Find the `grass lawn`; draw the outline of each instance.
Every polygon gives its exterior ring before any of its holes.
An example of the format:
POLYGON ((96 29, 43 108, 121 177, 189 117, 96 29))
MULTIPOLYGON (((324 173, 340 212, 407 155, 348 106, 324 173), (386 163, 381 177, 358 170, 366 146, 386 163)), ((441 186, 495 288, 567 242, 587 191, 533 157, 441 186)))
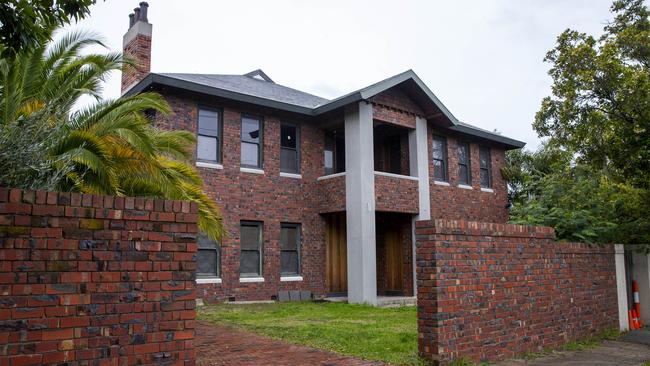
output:
POLYGON ((199 308, 198 319, 224 325, 230 325, 256 333, 294 343, 332 351, 340 354, 397 364, 420 365, 421 363, 417 355, 417 328, 415 307, 390 308, 377 308, 368 306, 337 303, 288 302, 284 303, 241 305, 212 305, 199 308))

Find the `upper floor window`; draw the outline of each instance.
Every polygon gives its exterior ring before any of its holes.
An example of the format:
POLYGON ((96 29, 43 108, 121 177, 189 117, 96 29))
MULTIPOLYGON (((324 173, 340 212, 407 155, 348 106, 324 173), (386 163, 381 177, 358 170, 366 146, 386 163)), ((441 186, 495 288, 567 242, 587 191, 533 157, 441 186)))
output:
POLYGON ((197 149, 197 160, 201 161, 217 163, 221 162, 222 156, 222 125, 221 112, 216 110, 204 109, 199 109, 197 149))
POLYGON ((484 188, 490 188, 492 184, 491 173, 491 157, 490 148, 482 146, 479 149, 480 174, 480 186, 484 188))
POLYGON ((262 272, 262 232, 263 224, 260 222, 242 221, 241 223, 240 242, 240 276, 260 276, 262 272))
POLYGON ((325 170, 325 175, 345 172, 345 140, 342 132, 330 131, 326 131, 325 136, 324 162, 325 170))
POLYGON ((459 142, 457 147, 458 161, 458 174, 459 184, 467 185, 471 185, 471 177, 470 154, 470 147, 469 143, 459 142))
POLYGON ((447 151, 447 141, 445 137, 441 136, 433 136, 433 168, 434 180, 444 182, 448 181, 447 164, 448 166, 447 151))
POLYGON ((281 145, 280 168, 280 172, 291 173, 300 173, 300 152, 299 129, 297 125, 286 123, 281 123, 281 145))
POLYGON ((220 277, 220 247, 216 241, 208 238, 206 234, 200 233, 197 238, 198 247, 197 260, 197 278, 216 278, 220 277))
POLYGON ((256 168, 262 168, 262 121, 260 118, 246 115, 242 115, 241 124, 241 166, 256 168))
POLYGON ((300 273, 300 258, 301 230, 300 224, 291 224, 283 223, 281 226, 281 236, 280 240, 281 254, 281 275, 296 275, 300 273))

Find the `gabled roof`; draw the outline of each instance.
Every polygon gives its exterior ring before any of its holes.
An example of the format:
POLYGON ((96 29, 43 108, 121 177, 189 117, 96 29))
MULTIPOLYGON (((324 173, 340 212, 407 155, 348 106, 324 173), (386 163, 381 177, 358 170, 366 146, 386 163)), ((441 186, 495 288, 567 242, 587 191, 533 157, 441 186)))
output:
POLYGON ((321 114, 329 111, 357 101, 370 99, 372 97, 399 85, 402 85, 413 90, 411 95, 417 98, 416 94, 422 94, 418 101, 421 106, 429 115, 424 117, 431 117, 438 112, 448 118, 451 125, 458 123, 457 119, 411 69, 404 72, 335 99, 326 104, 320 106, 315 109, 316 114, 321 114))
POLYGON ((256 69, 256 70, 250 72, 243 75, 245 76, 269 82, 274 83, 272 79, 265 73, 260 69, 256 69))
POLYGON ((258 69, 244 75, 165 73, 151 73, 125 93, 125 95, 137 94, 156 84, 258 105, 310 116, 317 116, 359 101, 366 100, 392 88, 398 87, 405 91, 423 110, 427 119, 437 121, 451 130, 503 144, 508 148, 522 148, 525 143, 459 121, 444 105, 413 71, 409 70, 340 97, 330 100, 275 83, 262 70, 258 69))

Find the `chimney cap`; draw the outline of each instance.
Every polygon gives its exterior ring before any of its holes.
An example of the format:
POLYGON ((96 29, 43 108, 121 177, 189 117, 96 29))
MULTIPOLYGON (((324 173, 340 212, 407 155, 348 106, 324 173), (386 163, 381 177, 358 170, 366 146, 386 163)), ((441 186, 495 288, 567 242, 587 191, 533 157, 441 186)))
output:
POLYGON ((140 8, 139 15, 139 20, 144 22, 148 22, 147 11, 148 13, 148 8, 149 4, 148 3, 143 1, 139 3, 140 8))
POLYGON ((133 28, 135 24, 139 22, 148 23, 148 10, 149 4, 144 1, 140 2, 138 7, 134 8, 132 13, 129 16, 129 29, 133 28))

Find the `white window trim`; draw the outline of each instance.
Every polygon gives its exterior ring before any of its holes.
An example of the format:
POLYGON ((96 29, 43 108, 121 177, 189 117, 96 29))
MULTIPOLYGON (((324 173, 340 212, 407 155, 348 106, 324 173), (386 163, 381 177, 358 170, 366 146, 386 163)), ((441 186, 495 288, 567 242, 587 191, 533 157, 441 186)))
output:
POLYGON ((468 185, 463 184, 459 184, 458 187, 464 189, 473 190, 473 187, 468 185))
POLYGON ((326 179, 330 179, 342 176, 345 176, 346 172, 339 172, 341 173, 336 173, 323 176, 317 178, 317 181, 326 180, 326 179))
POLYGON ((208 168, 215 169, 223 169, 223 165, 222 164, 197 161, 195 165, 198 167, 208 168))
POLYGON ((374 171, 374 174, 377 175, 390 177, 395 178, 407 179, 412 180, 419 181, 419 178, 417 177, 410 176, 398 174, 384 172, 378 171, 374 171))
POLYGON ((263 175, 265 174, 264 170, 255 168, 240 167, 240 172, 251 173, 255 174, 259 174, 263 175))
POLYGON ((434 184, 436 185, 445 186, 450 186, 450 183, 442 181, 438 181, 434 180, 434 184))
POLYGON ((481 190, 482 192, 493 193, 494 193, 494 190, 492 188, 488 188, 482 187, 481 190))
POLYGON ((264 277, 240 277, 239 282, 242 283, 258 283, 265 282, 265 281, 264 277))
POLYGON ((302 276, 300 275, 288 275, 284 276, 281 276, 281 282, 293 282, 302 281, 304 280, 302 276))
POLYGON ((222 279, 219 277, 215 277, 211 278, 197 278, 196 281, 197 284, 220 284, 222 283, 222 279))
POLYGON ((283 177, 297 179, 302 179, 302 175, 301 174, 289 173, 284 172, 280 172, 280 176, 283 177))

